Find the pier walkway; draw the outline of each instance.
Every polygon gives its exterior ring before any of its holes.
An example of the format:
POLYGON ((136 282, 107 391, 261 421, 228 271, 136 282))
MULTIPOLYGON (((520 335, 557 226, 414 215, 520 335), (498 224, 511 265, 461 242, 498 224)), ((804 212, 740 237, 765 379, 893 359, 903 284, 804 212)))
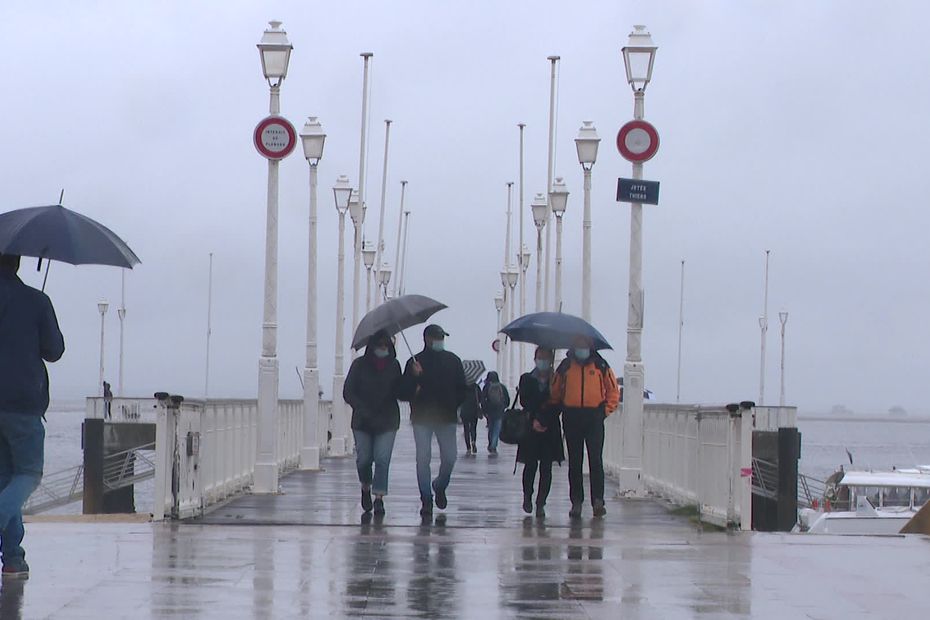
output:
MULTIPOLYGON (((584 518, 573 524, 568 517, 566 469, 556 469, 548 517, 542 522, 520 512, 520 475, 513 476, 513 448, 506 448, 498 459, 459 457, 444 517, 423 525, 418 517, 411 431, 405 424, 398 435, 384 522, 363 522, 357 504, 357 486, 352 459, 325 459, 323 472, 296 472, 282 479, 282 495, 238 497, 197 520, 156 523, 31 523, 25 541, 33 573, 28 582, 5 582, 0 589, 0 617, 5 619, 133 618, 446 618, 491 620, 498 618, 832 618, 915 617, 925 609, 924 592, 930 570, 930 539, 919 536, 874 538, 702 531, 686 518, 673 515, 658 501, 610 498, 606 520, 592 520, 588 506, 584 518)), ((608 495, 616 495, 616 487, 608 482, 608 495)))

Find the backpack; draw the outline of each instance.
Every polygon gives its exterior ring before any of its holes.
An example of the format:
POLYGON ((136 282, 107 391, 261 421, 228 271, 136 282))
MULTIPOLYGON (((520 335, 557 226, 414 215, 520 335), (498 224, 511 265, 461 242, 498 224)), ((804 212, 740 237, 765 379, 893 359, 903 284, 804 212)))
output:
POLYGON ((488 386, 487 399, 488 404, 494 409, 498 410, 503 408, 505 402, 503 386, 499 383, 495 383, 488 386))

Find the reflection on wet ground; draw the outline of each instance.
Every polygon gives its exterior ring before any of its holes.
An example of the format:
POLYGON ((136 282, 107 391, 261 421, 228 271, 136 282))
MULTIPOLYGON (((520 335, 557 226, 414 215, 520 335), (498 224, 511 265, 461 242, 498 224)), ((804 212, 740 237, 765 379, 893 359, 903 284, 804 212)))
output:
POLYGON ((399 442, 386 518, 365 521, 356 507, 354 469, 350 460, 326 461, 327 472, 297 474, 284 480, 285 495, 245 498, 231 502, 200 524, 30 524, 26 544, 33 573, 29 581, 4 583, 0 589, 0 619, 43 618, 415 618, 512 619, 723 618, 828 618, 909 617, 923 611, 923 592, 930 569, 930 540, 923 537, 818 537, 700 532, 652 501, 611 499, 607 520, 568 520, 564 470, 557 473, 549 517, 541 521, 520 512, 519 482, 506 455, 495 462, 483 457, 459 460, 446 515, 422 523, 417 513, 410 445, 399 442))

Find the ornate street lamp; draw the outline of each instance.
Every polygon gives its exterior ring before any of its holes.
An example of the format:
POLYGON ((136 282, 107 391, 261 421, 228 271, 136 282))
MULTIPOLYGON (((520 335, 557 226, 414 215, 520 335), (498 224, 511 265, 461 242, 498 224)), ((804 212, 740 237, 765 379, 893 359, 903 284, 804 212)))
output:
POLYGON ((591 204, 591 180, 592 168, 596 161, 600 139, 592 121, 584 121, 575 140, 578 160, 583 169, 584 178, 583 235, 582 278, 582 319, 591 322, 591 231, 592 227, 591 204))
POLYGON ((552 211, 556 218, 556 229, 555 296, 556 311, 561 311, 563 302, 562 293, 562 221, 567 205, 567 201, 569 193, 563 180, 562 177, 557 177, 552 185, 552 189, 549 193, 549 201, 552 211))

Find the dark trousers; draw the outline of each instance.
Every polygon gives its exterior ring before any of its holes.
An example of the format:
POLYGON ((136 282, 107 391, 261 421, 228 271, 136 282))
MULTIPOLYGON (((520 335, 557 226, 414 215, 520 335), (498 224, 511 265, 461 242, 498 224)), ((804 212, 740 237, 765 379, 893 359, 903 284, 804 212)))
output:
POLYGON ((587 452, 590 474, 590 489, 592 503, 604 500, 604 481, 603 450, 605 433, 603 412, 598 409, 576 409, 563 412, 563 430, 568 452, 570 499, 573 504, 582 504, 585 498, 583 474, 583 462, 585 448, 587 452))
POLYGON ((476 450, 476 442, 478 421, 476 417, 475 419, 467 419, 463 420, 463 426, 466 448, 472 450, 476 450))
POLYGON ((534 484, 537 471, 539 471, 539 485, 536 500, 536 506, 544 506, 548 497, 551 488, 552 476, 552 461, 540 461, 534 460, 525 464, 523 472, 523 491, 525 496, 532 497, 534 490, 534 484))

